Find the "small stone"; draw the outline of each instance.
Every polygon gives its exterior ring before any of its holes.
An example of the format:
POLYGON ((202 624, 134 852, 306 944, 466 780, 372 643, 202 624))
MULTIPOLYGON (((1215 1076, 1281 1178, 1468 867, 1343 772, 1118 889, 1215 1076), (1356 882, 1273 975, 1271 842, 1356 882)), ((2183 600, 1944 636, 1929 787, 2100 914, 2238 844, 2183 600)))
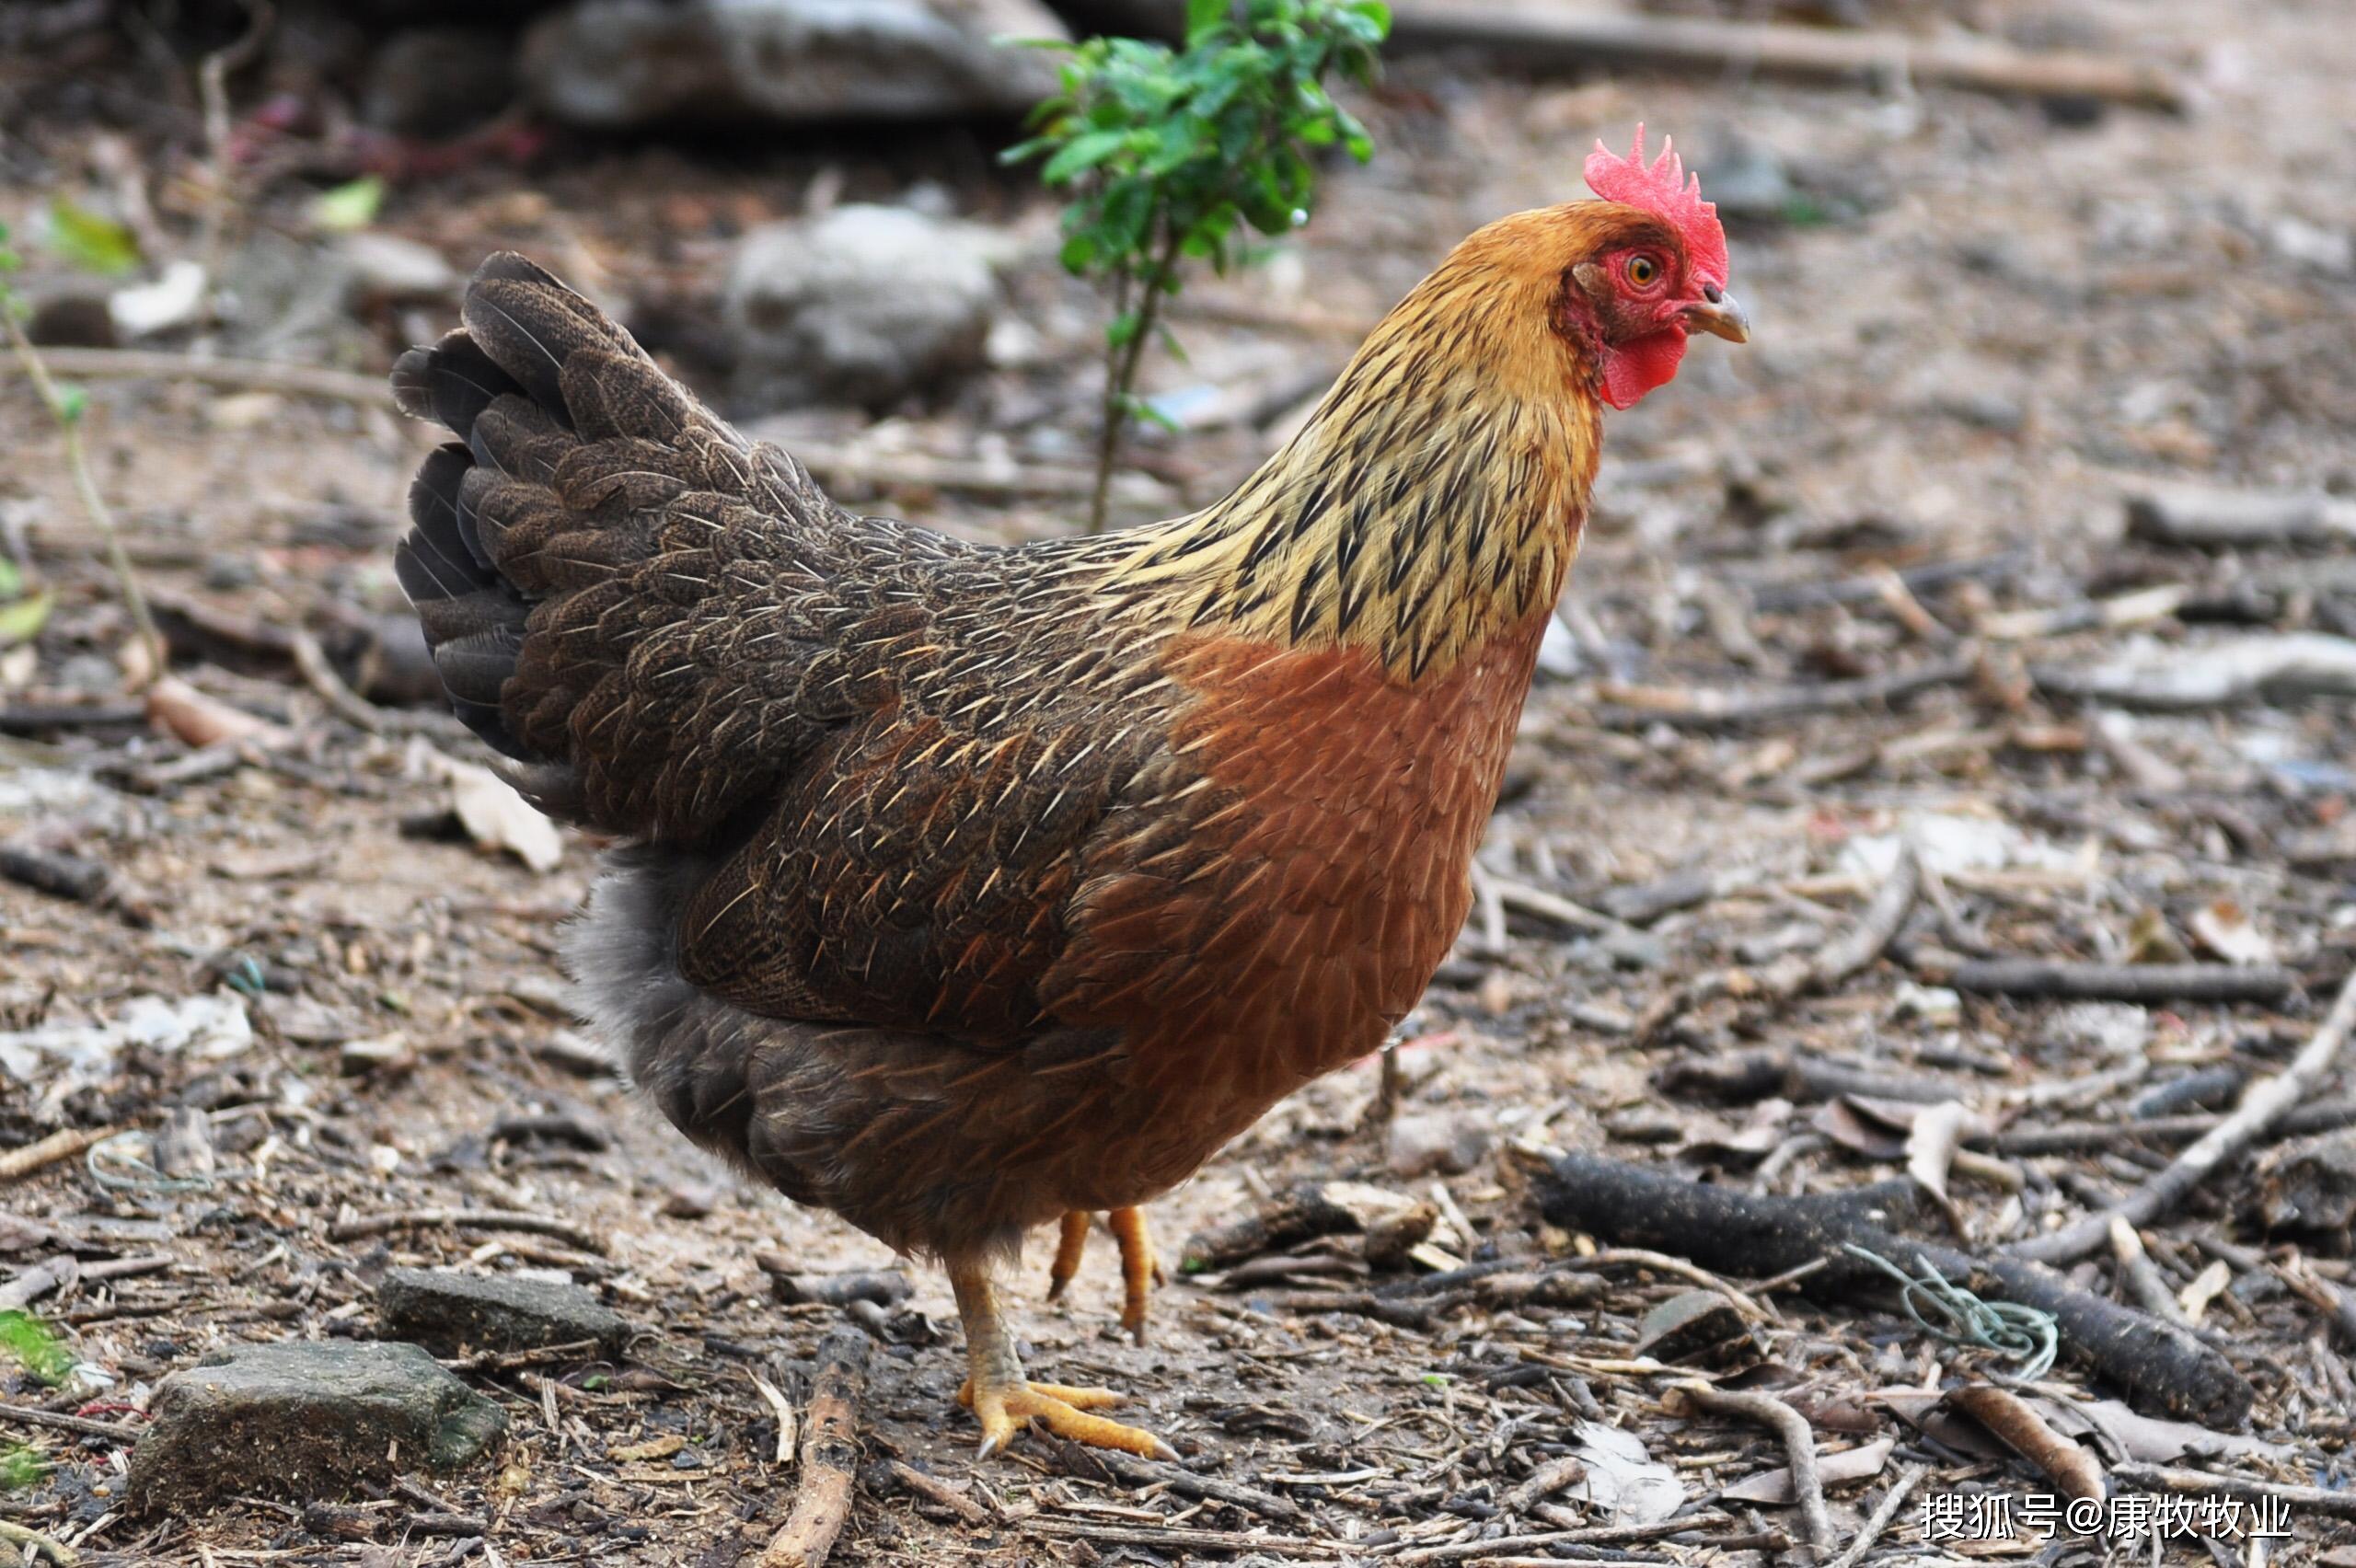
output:
POLYGON ((154 1400, 155 1423, 133 1453, 129 1493, 136 1507, 187 1509, 225 1495, 260 1491, 303 1499, 340 1495, 362 1482, 381 1484, 406 1470, 454 1470, 473 1461, 505 1435, 507 1417, 413 1344, 335 1342, 243 1345, 165 1379, 154 1400))
POLYGON ((722 1198, 722 1189, 715 1183, 699 1182, 680 1184, 667 1191, 660 1211, 664 1216, 693 1220, 708 1217, 715 1211, 722 1198))
POLYGON ((930 217, 903 208, 851 204, 810 220, 763 225, 747 234, 738 247, 725 286, 722 312, 739 352, 736 379, 739 395, 769 407, 827 399, 885 408, 912 394, 932 396, 983 367, 989 332, 1000 301, 993 267, 1010 249, 1004 237, 977 225, 930 217))
POLYGON ((629 1325, 586 1288, 570 1283, 520 1276, 398 1268, 387 1271, 375 1292, 380 1325, 384 1332, 414 1340, 450 1354, 459 1350, 519 1351, 594 1340, 606 1356, 618 1355, 629 1340, 629 1325))
POLYGON ((1713 1290, 1698 1289, 1678 1294, 1650 1309, 1641 1321, 1634 1354, 1666 1362, 1698 1360, 1718 1365, 1737 1342, 1747 1341, 1746 1327, 1739 1312, 1726 1297, 1713 1290))
POLYGON ((1490 1129, 1470 1115, 1445 1113, 1401 1114, 1392 1122, 1385 1138, 1385 1161, 1392 1173, 1406 1180, 1431 1174, 1461 1175, 1472 1170, 1487 1152, 1493 1140, 1490 1129))
POLYGON ((363 231, 341 236, 335 244, 335 259, 342 270, 346 307, 360 311, 380 305, 455 300, 459 293, 460 278, 456 269, 436 250, 419 242, 375 231, 363 231))
POLYGON ((2260 1163, 2258 1194, 2261 1216, 2269 1230, 2348 1233, 2356 1224, 2356 1131, 2342 1131, 2300 1139, 2269 1153, 2260 1163))

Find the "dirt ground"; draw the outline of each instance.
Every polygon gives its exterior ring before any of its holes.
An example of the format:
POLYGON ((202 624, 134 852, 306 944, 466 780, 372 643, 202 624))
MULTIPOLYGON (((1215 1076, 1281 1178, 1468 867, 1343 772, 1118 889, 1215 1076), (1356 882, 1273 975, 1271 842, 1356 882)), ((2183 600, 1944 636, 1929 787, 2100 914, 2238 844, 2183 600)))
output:
MULTIPOLYGON (((479 847, 452 821, 432 748, 473 756, 424 719, 371 732, 329 710, 272 629, 329 638, 401 606, 388 565, 409 473, 433 439, 388 405, 187 382, 92 380, 95 470, 165 606, 179 674, 283 733, 203 753, 139 722, 14 724, 0 737, 0 838, 103 862, 114 886, 96 903, 0 881, 0 1034, 222 992, 251 1020, 221 1055, 134 1047, 67 1083, 0 1077, 0 1146, 199 1113, 217 1165, 182 1186, 76 1158, 0 1189, 0 1267, 68 1253, 88 1276, 30 1302, 82 1365, 62 1388, 0 1365, 0 1404, 80 1412, 133 1430, 163 1377, 230 1343, 370 1332, 372 1288, 395 1263, 556 1272, 593 1286, 637 1331, 622 1362, 476 1366, 468 1379, 508 1409, 513 1436, 495 1462, 425 1478, 362 1516, 364 1539, 259 1493, 196 1516, 137 1517, 115 1438, 2 1424, 46 1470, 0 1496, 0 1516, 79 1544, 87 1562, 748 1563, 783 1520, 796 1482, 760 1380, 804 1399, 828 1306, 777 1300, 770 1275, 902 1269, 906 1306, 859 1315, 880 1336, 865 1405, 866 1470, 837 1562, 1765 1562, 1791 1557, 1797 1512, 1725 1492, 1785 1462, 1757 1425, 1677 1406, 1641 1320, 1693 1286, 1666 1268, 1600 1268, 1611 1288, 1404 1309, 1383 1288, 1461 1262, 1578 1274, 1584 1240, 1542 1217, 1533 1171, 1572 1149, 1791 1195, 1905 1175, 1923 1105, 1960 1101, 1949 1237, 1968 1250, 2021 1239, 2149 1180, 2189 1136, 2092 1137, 2058 1150, 2005 1138, 2062 1124, 2229 1108, 2235 1079, 2281 1072, 2356 962, 2356 796, 2347 664, 2333 696, 2296 688, 2171 704, 2163 686, 2229 664, 2233 649, 2290 633, 2356 637, 2356 541, 2206 551, 2129 533, 2126 500, 2157 482, 2356 495, 2356 34, 2338 0, 1986 0, 1974 24, 2181 65, 2196 93, 2182 117, 2115 110, 2091 118, 1967 93, 1795 86, 1759 79, 1504 80, 1460 61, 1409 59, 1365 108, 1380 147, 1267 271, 1203 288, 1157 388, 1242 393, 1311 381, 1461 236, 1494 214, 1576 195, 1597 134, 1672 131, 1712 170, 1764 179, 1756 205, 1730 206, 1734 282, 1756 324, 1742 350, 1700 343, 1678 383, 1612 422, 1600 508, 1484 859, 1484 899, 1455 958, 1401 1033, 1404 1089, 1387 1129, 1376 1065, 1339 1074, 1276 1111, 1151 1214, 1165 1252, 1306 1180, 1352 1179, 1434 1205, 1438 1227, 1415 1258, 1371 1267, 1352 1236, 1315 1239, 1177 1278, 1158 1294, 1148 1343, 1117 1328, 1119 1284, 1101 1235, 1079 1284, 1051 1307, 1035 1237, 1014 1292, 1034 1373, 1130 1394, 1184 1462, 1157 1475, 1106 1470, 1044 1438, 987 1461, 955 1402, 963 1344, 944 1283, 829 1217, 744 1188, 686 1147, 608 1076, 572 1031, 557 939, 597 847, 575 837, 552 870, 479 847), (2143 1006, 1958 994, 1955 963, 1980 954, 2288 970, 2272 1000, 2143 1006), (1640 1442, 1689 1522, 1618 1540, 1519 1539, 1629 1517, 1514 1489, 1567 1454, 1619 1476, 1590 1425, 1640 1442), (1784 999, 1695 983, 1806 961, 1860 922, 1902 842, 1935 870, 1908 929, 1854 977, 1784 999), (351 1223, 415 1210, 526 1210, 586 1233, 351 1223), (1712 694, 1803 699, 1714 720, 1712 694)), ((1029 248, 1008 283, 1031 340, 943 407, 758 422, 822 452, 857 502, 947 526, 1022 536, 1066 525, 1071 497, 889 482, 895 459, 1075 467, 1095 386, 1089 292, 1054 271, 1051 213, 967 132, 773 146, 562 144, 527 172, 494 162, 398 186, 379 225, 461 266, 513 246, 649 324, 691 379, 728 241, 814 185, 884 200, 930 181, 1029 248)), ((2356 1562, 2347 1275, 2356 1159, 2327 1130, 2233 1164, 2142 1233, 2165 1293, 2255 1387, 2254 1448, 2136 1451, 2339 1495, 2292 1505, 2288 1539, 2166 1544, 2169 1561, 2356 1562)), ((2026 1498, 2057 1483, 1988 1441, 1907 1420, 1905 1392, 1989 1379, 2002 1359, 1925 1334, 1880 1291, 1833 1304, 1763 1286, 1746 1379, 1806 1410, 1833 1453, 1896 1440, 1830 1488, 1844 1540, 1912 1464, 1926 1466, 1869 1561, 2106 1560, 2084 1536, 1932 1539, 1942 1494, 2026 1498)), ((16 380, 0 385, 0 508, 12 546, 59 592, 29 664, 0 663, 0 711, 121 699, 127 625, 66 478, 57 437, 16 380)), ((11 92, 52 112, 1 133, 0 215, 87 176, 107 96, 68 102, 11 63, 11 92)), ((1283 428, 1246 421, 1153 438, 1134 510, 1216 496, 1283 428)), ((315 360, 377 375, 445 310, 340 321, 306 348, 315 360)), ((2027 1390, 2053 1405, 2122 1391, 2072 1358, 2027 1390)), ((2107 1241, 2075 1282, 2128 1297, 2107 1241)), ((2303 1098, 2342 1102, 2356 1072, 2328 1071, 2303 1098)), ((307 190, 262 193, 267 231, 307 190)))

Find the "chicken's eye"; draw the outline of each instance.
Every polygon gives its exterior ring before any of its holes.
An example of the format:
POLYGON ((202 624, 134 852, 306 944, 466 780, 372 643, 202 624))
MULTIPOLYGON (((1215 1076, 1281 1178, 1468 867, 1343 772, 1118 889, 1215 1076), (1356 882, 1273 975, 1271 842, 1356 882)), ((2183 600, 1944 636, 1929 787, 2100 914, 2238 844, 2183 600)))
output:
POLYGON ((1658 261, 1650 256, 1639 255, 1630 259, 1626 264, 1626 275, 1631 282, 1639 288, 1649 286, 1659 277, 1661 269, 1658 261))

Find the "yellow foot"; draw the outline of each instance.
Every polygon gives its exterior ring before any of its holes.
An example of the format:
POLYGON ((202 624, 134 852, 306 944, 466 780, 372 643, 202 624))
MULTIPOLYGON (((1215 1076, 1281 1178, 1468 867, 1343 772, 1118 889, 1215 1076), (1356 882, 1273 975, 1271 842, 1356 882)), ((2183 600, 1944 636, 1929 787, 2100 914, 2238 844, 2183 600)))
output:
MULTIPOLYGON (((1143 1344, 1151 1288, 1166 1283, 1166 1275, 1159 1262, 1142 1210, 1133 1206, 1108 1211, 1106 1219, 1118 1245, 1124 1281, 1123 1326, 1137 1343, 1143 1344)), ((1085 1251, 1091 1216, 1086 1211, 1070 1211, 1063 1216, 1057 1253, 1052 1266, 1048 1300, 1058 1300, 1076 1275, 1085 1251)))
POLYGON ((975 1411, 985 1433, 979 1454, 986 1458, 1004 1447, 1024 1424, 1034 1420, 1056 1435, 1091 1447, 1114 1449, 1144 1458, 1175 1460, 1178 1455, 1154 1434, 1087 1412, 1118 1404, 1122 1397, 1114 1390, 1027 1382, 1011 1388, 985 1389, 977 1399, 970 1377, 959 1391, 959 1404, 975 1411))

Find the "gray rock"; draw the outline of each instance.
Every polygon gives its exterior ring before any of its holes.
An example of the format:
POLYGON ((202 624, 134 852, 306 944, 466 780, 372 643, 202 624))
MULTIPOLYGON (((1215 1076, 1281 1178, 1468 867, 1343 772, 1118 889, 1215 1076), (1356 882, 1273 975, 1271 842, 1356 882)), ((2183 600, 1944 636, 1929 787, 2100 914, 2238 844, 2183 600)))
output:
POLYGON ((514 50, 509 36, 492 28, 428 27, 398 31, 371 52, 361 92, 361 116, 371 125, 399 134, 438 141, 453 138, 493 117, 511 104, 515 93, 514 50))
POLYGON ((921 215, 901 208, 855 204, 839 207, 815 219, 767 225, 752 230, 739 245, 725 284, 722 312, 739 352, 736 391, 746 399, 779 406, 815 400, 841 400, 880 408, 913 393, 934 393, 980 367, 999 297, 992 266, 1009 248, 1004 237, 978 226, 921 215))
POLYGON ((341 268, 344 298, 349 308, 363 309, 377 304, 455 301, 459 294, 459 274, 439 252, 421 243, 386 233, 364 231, 342 236, 333 246, 335 263, 341 268))
POLYGON ((595 1340, 603 1355, 618 1355, 630 1335, 628 1323, 583 1286, 559 1281, 398 1267, 387 1272, 375 1293, 380 1324, 385 1333, 410 1339, 442 1351, 475 1350, 513 1351, 595 1340))
POLYGON ((555 119, 603 130, 667 120, 814 121, 909 119, 1021 112, 1055 89, 1055 63, 1041 51, 1002 47, 996 40, 1066 38, 1064 27, 1036 0, 585 0, 536 25, 525 39, 522 68, 528 97, 555 119))
POLYGON ((138 1508, 187 1507, 225 1494, 262 1491, 302 1498, 339 1495, 361 1481, 381 1482, 406 1469, 450 1471, 475 1460, 506 1434, 506 1415, 411 1344, 294 1342, 239 1347, 165 1379, 154 1401, 155 1423, 133 1453, 129 1480, 131 1498, 138 1508))
POLYGON ((1401 1114, 1392 1122, 1385 1137, 1385 1160, 1392 1174, 1409 1179, 1434 1173, 1462 1174, 1474 1168, 1493 1142, 1490 1130, 1470 1115, 1441 1113, 1401 1114))

